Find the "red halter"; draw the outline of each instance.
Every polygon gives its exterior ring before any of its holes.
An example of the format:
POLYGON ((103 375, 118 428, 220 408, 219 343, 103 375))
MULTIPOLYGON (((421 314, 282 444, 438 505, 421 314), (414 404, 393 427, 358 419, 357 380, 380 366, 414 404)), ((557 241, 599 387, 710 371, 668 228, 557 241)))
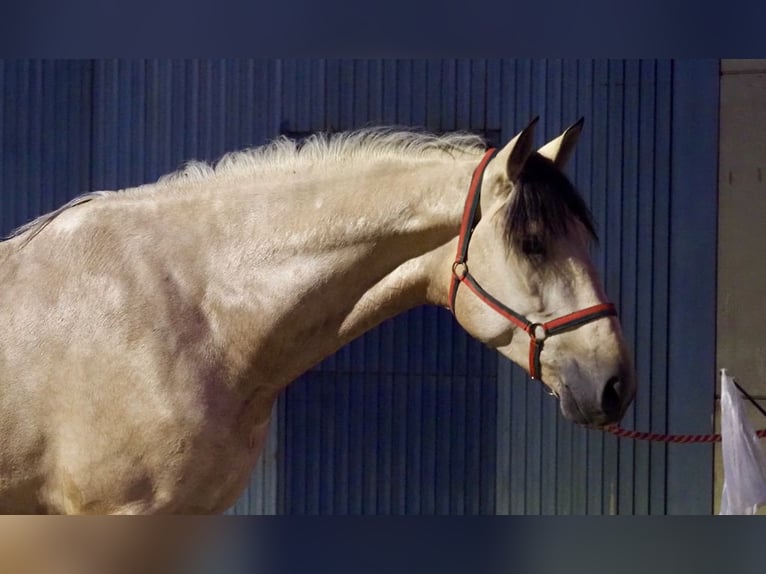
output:
POLYGON ((484 290, 470 273, 467 264, 468 245, 476 222, 476 215, 478 210, 483 174, 488 163, 498 153, 497 149, 489 149, 474 171, 462 218, 456 257, 452 267, 452 275, 449 293, 449 308, 455 316, 455 300, 459 284, 463 283, 481 300, 495 311, 526 332, 530 337, 529 360, 529 371, 532 378, 540 380, 541 370, 541 354, 545 340, 550 337, 573 329, 601 318, 618 314, 613 303, 603 303, 573 312, 544 323, 534 323, 508 307, 484 290))

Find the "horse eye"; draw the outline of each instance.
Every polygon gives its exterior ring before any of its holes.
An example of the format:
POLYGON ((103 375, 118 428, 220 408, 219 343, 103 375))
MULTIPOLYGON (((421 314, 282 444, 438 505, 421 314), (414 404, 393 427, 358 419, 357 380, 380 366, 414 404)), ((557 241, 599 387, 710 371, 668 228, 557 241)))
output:
POLYGON ((544 257, 546 252, 544 243, 539 238, 533 237, 527 237, 522 240, 521 247, 521 251, 525 256, 534 257, 544 257))

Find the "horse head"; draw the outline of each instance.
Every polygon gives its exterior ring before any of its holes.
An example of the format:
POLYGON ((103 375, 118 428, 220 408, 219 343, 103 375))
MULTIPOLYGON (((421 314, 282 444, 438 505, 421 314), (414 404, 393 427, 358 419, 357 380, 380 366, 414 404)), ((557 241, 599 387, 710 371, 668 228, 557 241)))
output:
POLYGON ((500 150, 490 150, 476 169, 464 213, 457 256, 452 267, 450 306, 457 319, 470 334, 498 350, 501 354, 528 370, 533 378, 542 381, 559 400, 564 417, 588 426, 603 426, 620 420, 635 394, 636 378, 614 305, 609 302, 588 251, 596 236, 589 209, 562 170, 574 148, 583 126, 582 119, 537 151, 532 143, 536 119, 500 150))

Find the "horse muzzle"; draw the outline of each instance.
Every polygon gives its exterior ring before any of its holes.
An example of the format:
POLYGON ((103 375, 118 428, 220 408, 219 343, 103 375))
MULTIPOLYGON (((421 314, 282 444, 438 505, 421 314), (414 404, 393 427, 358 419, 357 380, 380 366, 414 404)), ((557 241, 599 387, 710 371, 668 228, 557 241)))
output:
POLYGON ((585 426, 601 428, 619 422, 634 398, 636 387, 633 375, 614 375, 595 389, 583 382, 568 385, 564 384, 559 388, 560 409, 564 417, 574 422, 585 426))

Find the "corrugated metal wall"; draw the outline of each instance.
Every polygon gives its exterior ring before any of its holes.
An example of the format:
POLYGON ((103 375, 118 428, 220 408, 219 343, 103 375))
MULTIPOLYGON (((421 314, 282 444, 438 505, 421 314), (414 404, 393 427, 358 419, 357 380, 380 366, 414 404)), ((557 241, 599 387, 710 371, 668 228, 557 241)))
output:
MULTIPOLYGON (((570 173, 592 208, 602 241, 594 253, 609 295, 618 305, 625 334, 634 351, 639 377, 639 393, 622 426, 658 432, 711 433, 714 389, 715 289, 718 67, 716 62, 603 61, 585 65, 549 64, 531 81, 548 94, 546 109, 562 110, 566 119, 585 114, 589 121, 570 173)), ((589 514, 619 513, 626 514, 708 513, 712 504, 711 449, 703 445, 672 445, 628 441, 572 426, 558 416, 554 405, 539 389, 525 383, 525 374, 500 362, 499 413, 499 450, 497 508, 498 513, 589 514)))
MULTIPOLYGON (((570 172, 591 206, 603 240, 594 255, 611 297, 618 303, 628 339, 635 349, 641 386, 625 425, 658 431, 708 432, 713 408, 715 248, 718 71, 716 62, 475 60, 153 61, 2 62, 0 233, 9 229, 85 190, 121 188, 153 180, 190 158, 215 159, 225 151, 262 143, 282 132, 299 136, 317 130, 343 130, 373 124, 417 125, 440 131, 470 128, 501 144, 537 113, 541 115, 539 139, 552 137, 583 114, 587 125, 570 172)), ((438 309, 418 309, 385 324, 331 357, 290 387, 280 403, 267 454, 234 512, 474 514, 511 513, 705 513, 710 511, 712 450, 705 446, 633 444, 573 426, 559 417, 556 404, 520 371, 464 335, 447 313, 438 309)))

